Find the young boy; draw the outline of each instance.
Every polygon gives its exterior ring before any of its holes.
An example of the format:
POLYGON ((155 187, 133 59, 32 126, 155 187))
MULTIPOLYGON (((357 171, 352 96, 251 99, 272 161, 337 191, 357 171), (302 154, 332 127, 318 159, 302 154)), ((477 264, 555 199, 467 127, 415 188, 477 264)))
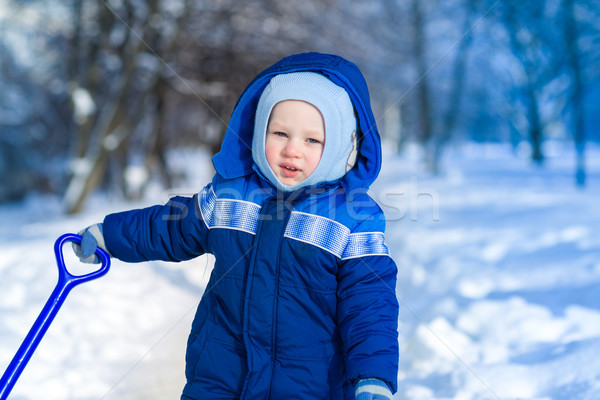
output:
POLYGON ((220 152, 212 159, 216 172, 212 182, 193 198, 174 197, 166 205, 108 215, 103 223, 84 229, 82 245, 75 250, 82 259, 91 262, 97 245, 106 249, 113 257, 130 262, 153 260, 181 261, 212 252, 216 260, 210 281, 197 310, 188 341, 186 360, 186 383, 181 399, 328 399, 389 400, 396 390, 398 358, 396 279, 397 269, 384 242, 384 218, 381 210, 365 193, 378 174, 381 162, 380 139, 371 109, 366 83, 357 66, 338 56, 307 52, 285 58, 256 76, 241 96, 233 112, 220 152))

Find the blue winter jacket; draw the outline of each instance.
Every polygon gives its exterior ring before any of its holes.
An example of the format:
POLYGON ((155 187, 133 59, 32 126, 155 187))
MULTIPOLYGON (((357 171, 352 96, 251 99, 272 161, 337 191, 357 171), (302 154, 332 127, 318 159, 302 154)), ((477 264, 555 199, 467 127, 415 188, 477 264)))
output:
POLYGON ((109 253, 122 260, 132 262, 155 260, 181 261, 209 252, 215 256, 215 266, 193 322, 186 355, 186 385, 181 399, 354 399, 354 384, 361 378, 379 378, 396 391, 398 360, 396 278, 397 270, 384 240, 385 223, 382 211, 366 192, 379 173, 381 162, 380 140, 372 112, 366 82, 355 65, 337 56, 308 53, 287 57, 259 74, 242 94, 232 114, 221 150, 213 159, 216 172, 212 182, 194 197, 174 197, 166 205, 108 215, 104 221, 104 234, 109 253), (251 153, 254 113, 260 94, 272 76, 281 73, 307 70, 321 73, 347 90, 355 107, 359 126, 360 144, 357 164, 342 179, 284 194, 278 191, 254 170, 251 153))

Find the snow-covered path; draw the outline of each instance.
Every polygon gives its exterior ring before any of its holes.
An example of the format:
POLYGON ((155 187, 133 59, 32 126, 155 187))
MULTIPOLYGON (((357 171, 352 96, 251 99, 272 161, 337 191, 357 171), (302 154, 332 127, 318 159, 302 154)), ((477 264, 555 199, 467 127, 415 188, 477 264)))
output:
MULTIPOLYGON (((581 191, 573 188, 572 157, 561 153, 549 159, 546 168, 533 168, 527 161, 513 156, 504 146, 471 146, 448 152, 440 177, 427 176, 410 152, 401 156, 387 155, 383 172, 372 192, 388 215, 387 242, 399 267, 397 293, 401 303, 399 324, 401 353, 400 390, 395 399, 425 400, 432 399, 598 399, 600 395, 600 213, 597 206, 600 190, 600 150, 590 145, 588 189, 581 191)), ((191 320, 209 275, 212 263, 209 256, 178 264, 157 262, 128 265, 115 260, 107 276, 74 289, 12 392, 11 400, 177 399, 182 388, 185 344, 191 320)), ((55 285, 57 273, 52 248, 55 238, 101 220, 106 213, 165 201, 163 193, 134 204, 103 202, 96 197, 83 215, 64 217, 58 199, 35 196, 20 204, 0 206, 0 372, 3 372, 55 285)), ((66 248, 67 262, 77 273, 78 263, 66 248)), ((189 186, 199 189, 208 179, 195 177, 189 186)))

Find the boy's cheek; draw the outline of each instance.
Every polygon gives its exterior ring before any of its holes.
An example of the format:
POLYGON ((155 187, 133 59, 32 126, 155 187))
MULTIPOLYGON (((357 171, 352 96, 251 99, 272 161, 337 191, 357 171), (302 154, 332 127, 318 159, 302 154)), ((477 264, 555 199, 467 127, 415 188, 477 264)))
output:
POLYGON ((275 147, 275 146, 267 144, 265 150, 265 155, 268 163, 273 169, 273 165, 277 160, 277 155, 276 157, 277 151, 275 147))
POLYGON ((275 171, 275 167, 277 166, 277 157, 274 155, 269 156, 269 153, 267 153, 267 162, 273 171, 275 171))

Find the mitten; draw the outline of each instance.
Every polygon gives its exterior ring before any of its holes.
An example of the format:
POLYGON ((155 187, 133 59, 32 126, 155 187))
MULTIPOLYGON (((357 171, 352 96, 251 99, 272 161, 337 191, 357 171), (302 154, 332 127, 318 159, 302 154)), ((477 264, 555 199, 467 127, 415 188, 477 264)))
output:
POLYGON ((101 263, 100 258, 95 253, 97 247, 99 247, 107 252, 103 234, 103 223, 95 224, 88 227, 79 232, 78 235, 82 236, 81 244, 72 243, 73 250, 82 263, 101 263))
POLYGON ((355 387, 355 392, 356 400, 392 400, 392 393, 389 388, 387 384, 380 380, 372 378, 373 379, 365 379, 359 380, 355 387))

